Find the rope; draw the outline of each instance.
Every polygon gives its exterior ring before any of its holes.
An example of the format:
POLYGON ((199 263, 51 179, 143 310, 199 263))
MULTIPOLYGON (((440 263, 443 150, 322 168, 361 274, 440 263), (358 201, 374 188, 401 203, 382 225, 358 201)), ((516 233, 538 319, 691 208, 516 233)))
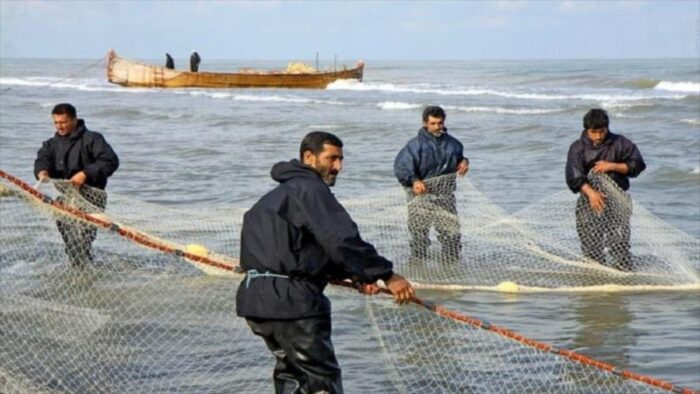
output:
MULTIPOLYGON (((576 352, 531 339, 511 330, 491 324, 485 321, 456 312, 425 299, 414 297, 411 302, 440 316, 478 328, 486 330, 540 351, 555 354, 566 358, 574 362, 593 367, 628 379, 633 380, 676 393, 689 394, 700 394, 692 389, 678 386, 671 383, 627 370, 621 370, 613 365, 596 360, 576 352)), ((5 179, 20 187, 22 191, 38 200, 70 215, 110 230, 134 242, 153 249, 186 257, 204 264, 230 271, 235 271, 235 267, 228 264, 205 257, 188 253, 181 248, 176 248, 166 245, 164 241, 132 229, 126 229, 114 222, 96 217, 71 207, 62 204, 39 192, 23 181, 1 170, 0 177, 5 179)), ((331 284, 343 287, 357 289, 357 285, 350 281, 331 281, 331 284)), ((279 276, 271 273, 259 273, 255 271, 256 276, 279 276)), ((391 295, 390 290, 381 287, 381 293, 391 295)))

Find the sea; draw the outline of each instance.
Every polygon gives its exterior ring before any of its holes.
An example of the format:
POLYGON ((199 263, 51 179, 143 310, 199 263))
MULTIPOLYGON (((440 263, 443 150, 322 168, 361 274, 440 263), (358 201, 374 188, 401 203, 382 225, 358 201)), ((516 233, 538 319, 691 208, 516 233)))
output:
MULTIPOLYGON (((427 61, 367 61, 363 81, 337 81, 325 89, 165 89, 127 88, 107 83, 104 59, 0 59, 0 169, 34 184, 33 163, 41 143, 54 133, 50 112, 56 103, 71 102, 91 130, 102 132, 121 158, 121 166, 109 182, 108 190, 145 202, 204 212, 230 206, 247 207, 275 185, 268 174, 273 163, 298 157, 299 142, 309 130, 331 131, 344 141, 345 162, 333 192, 341 201, 361 198, 399 187, 393 173, 393 161, 398 151, 420 128, 423 107, 438 104, 446 110, 448 131, 462 142, 470 162, 469 181, 495 204, 508 212, 516 212, 565 189, 564 170, 568 146, 581 135, 583 115, 591 108, 604 108, 611 117, 610 130, 634 140, 644 157, 648 169, 630 183, 633 199, 661 220, 696 239, 700 238, 700 59, 691 59, 427 61)), ((604 362, 700 391, 700 294, 695 291, 504 294, 488 292, 430 290, 421 295, 538 340, 574 350, 604 362)), ((348 343, 348 336, 334 337, 348 392, 365 392, 369 386, 380 392, 392 392, 391 383, 379 372, 359 362, 370 351, 364 342, 348 343)), ((334 324, 348 331, 367 330, 367 323, 361 319, 362 300, 335 303, 334 324)), ((203 60, 199 71, 231 71, 242 68, 285 68, 286 61, 203 60)), ((238 319, 232 309, 229 319, 238 319)), ((141 60, 159 64, 161 60, 141 60)))

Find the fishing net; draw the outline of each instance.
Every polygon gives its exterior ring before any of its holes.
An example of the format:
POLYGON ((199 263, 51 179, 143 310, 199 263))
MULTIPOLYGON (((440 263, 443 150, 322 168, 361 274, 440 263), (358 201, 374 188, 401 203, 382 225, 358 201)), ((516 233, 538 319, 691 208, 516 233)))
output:
MULTIPOLYGON (((52 392, 191 392, 271 392, 271 372, 274 361, 261 340, 253 336, 243 319, 235 317, 235 291, 242 276, 236 272, 240 229, 244 207, 214 210, 176 210, 85 187, 79 191, 63 180, 42 184, 37 190, 0 170, 0 392, 19 393, 52 392)), ((553 291, 656 288, 698 289, 698 241, 666 225, 639 206, 631 207, 631 201, 603 177, 598 188, 609 187, 606 212, 589 220, 611 220, 611 226, 623 226, 631 213, 630 241, 631 271, 618 269, 620 239, 601 232, 604 242, 595 258, 583 255, 576 224, 576 215, 587 208, 569 194, 557 195, 511 216, 499 209, 465 179, 447 178, 429 182, 430 195, 415 198, 398 189, 343 202, 359 225, 363 236, 396 263, 396 270, 425 287, 450 287, 510 291, 553 291)), ((371 353, 357 363, 386 375, 385 386, 377 387, 361 380, 346 391, 433 392, 646 392, 676 388, 667 383, 621 371, 567 351, 536 342, 490 324, 425 303, 398 308, 387 296, 365 297, 364 324, 373 327, 372 333, 343 328, 348 319, 334 319, 334 339, 340 355, 346 343, 366 343, 370 350, 382 349, 380 358, 371 353)), ((334 303, 363 303, 356 292, 331 285, 327 291, 334 303)), ((344 376, 353 375, 353 360, 347 360, 344 376)))

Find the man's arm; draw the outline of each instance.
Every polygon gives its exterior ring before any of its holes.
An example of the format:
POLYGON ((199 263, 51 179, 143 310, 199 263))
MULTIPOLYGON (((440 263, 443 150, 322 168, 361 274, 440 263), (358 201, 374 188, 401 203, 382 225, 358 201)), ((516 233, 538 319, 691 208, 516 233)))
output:
POLYGON ((567 185, 573 193, 577 193, 580 191, 584 184, 588 184, 587 172, 585 168, 585 162, 583 154, 583 149, 580 142, 574 142, 570 147, 567 156, 567 160, 565 168, 565 176, 567 185))
MULTIPOLYGON (((410 302, 415 296, 415 290, 408 280, 401 276, 395 273, 385 282, 387 287, 394 297, 396 303, 400 303, 401 304, 410 302)), ((371 295, 375 295, 380 292, 380 288, 374 283, 370 283, 368 284, 360 284, 358 288, 361 293, 371 295)))
POLYGON ((415 139, 412 139, 400 150, 395 159, 394 164, 394 169, 396 178, 403 186, 412 187, 415 181, 420 180, 418 178, 417 169, 419 165, 419 155, 420 155, 418 143, 415 139))
POLYGON ((628 174, 629 168, 627 164, 623 162, 619 163, 600 160, 602 161, 597 161, 592 169, 592 172, 597 173, 605 173, 616 172, 622 174, 628 174))
POLYGON ((646 167, 645 163, 636 145, 629 140, 621 136, 621 158, 619 162, 602 161, 598 161, 593 168, 592 171, 598 173, 607 173, 614 172, 633 177, 638 176, 646 167))
POLYGON ((94 133, 94 137, 90 143, 90 148, 95 159, 95 162, 86 165, 82 172, 84 172, 87 177, 95 181, 99 179, 105 179, 112 175, 119 167, 119 161, 118 157, 110 145, 106 141, 102 135, 98 133, 94 133))
POLYGON ((598 214, 602 213, 605 206, 605 195, 591 187, 587 182, 581 187, 580 192, 586 195, 588 199, 590 205, 594 212, 598 213, 598 214))
POLYGON ((37 179, 43 181, 47 180, 50 176, 51 171, 53 167, 53 156, 49 141, 45 141, 40 148, 37 153, 37 157, 34 164, 34 174, 37 179))
POLYGON ((463 158, 460 162, 457 167, 457 171, 458 175, 463 176, 468 172, 469 168, 469 162, 467 158, 463 158))

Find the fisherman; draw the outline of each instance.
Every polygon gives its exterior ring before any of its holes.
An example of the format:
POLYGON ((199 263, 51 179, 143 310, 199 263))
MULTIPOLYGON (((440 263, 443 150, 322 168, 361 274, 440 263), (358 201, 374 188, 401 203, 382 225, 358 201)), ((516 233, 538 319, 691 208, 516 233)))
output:
POLYGON ((168 69, 174 69, 174 61, 170 54, 168 53, 166 53, 166 62, 165 67, 168 69))
POLYGON ((630 186, 629 178, 638 176, 647 167, 636 145, 625 137, 609 131, 609 120, 607 112, 602 109, 590 109, 583 118, 583 131, 579 139, 572 143, 569 149, 565 171, 567 185, 573 193, 580 193, 576 210, 576 227, 583 255, 602 264, 606 264, 605 250, 607 249, 613 261, 609 265, 622 271, 633 271, 633 266, 630 251, 630 218, 632 211, 632 200, 626 192, 630 186), (603 190, 597 190, 588 172, 594 174, 607 174, 622 191, 623 200, 613 206, 606 201, 607 197, 603 190))
POLYGON ((395 175, 401 185, 406 187, 408 198, 408 226, 411 237, 409 242, 410 250, 409 262, 419 263, 427 258, 427 251, 430 244, 429 235, 431 226, 435 226, 442 248, 442 261, 448 263, 459 261, 461 249, 460 225, 456 207, 456 199, 454 193, 456 186, 454 173, 463 176, 469 171, 469 161, 463 154, 463 145, 454 137, 448 133, 445 124, 446 114, 440 106, 427 106, 422 114, 423 126, 413 138, 401 149, 395 159, 394 166, 395 175), (441 180, 431 179, 443 176, 441 180))
MULTIPOLYGON (((103 210, 106 205, 106 194, 104 190, 107 184, 107 179, 119 168, 119 160, 112 148, 101 134, 87 129, 84 120, 77 118, 76 110, 71 104, 63 103, 55 106, 51 112, 56 132, 54 136, 43 143, 37 154, 34 166, 34 175, 41 181, 46 181, 50 178, 57 179, 67 179, 83 198, 95 208, 103 210), (94 188, 89 190, 84 185, 94 188)), ((58 229, 62 236, 71 265, 75 267, 81 267, 92 262, 91 246, 96 237, 96 228, 74 220, 64 219, 57 220, 58 229)), ((71 192, 64 184, 56 183, 57 188, 65 194, 56 200, 66 203, 66 195, 71 192)))
POLYGON ((191 55, 190 58, 190 71, 193 72, 198 72, 199 65, 201 61, 201 59, 199 55, 196 51, 193 50, 191 55))
POLYGON ((300 159, 276 163, 271 170, 272 178, 280 184, 260 199, 244 216, 241 234, 241 267, 247 272, 237 291, 236 307, 238 316, 244 317, 254 333, 262 338, 277 360, 273 375, 276 393, 342 393, 341 370, 337 362, 331 339, 331 304, 323 291, 330 280, 351 279, 363 294, 376 294, 380 291, 375 282, 380 279, 384 281, 398 303, 408 303, 414 296, 414 290, 408 281, 392 271, 392 262, 379 255, 372 245, 362 240, 357 226, 330 190, 342 168, 343 153, 341 140, 336 135, 315 130, 305 136, 300 147, 300 159))

